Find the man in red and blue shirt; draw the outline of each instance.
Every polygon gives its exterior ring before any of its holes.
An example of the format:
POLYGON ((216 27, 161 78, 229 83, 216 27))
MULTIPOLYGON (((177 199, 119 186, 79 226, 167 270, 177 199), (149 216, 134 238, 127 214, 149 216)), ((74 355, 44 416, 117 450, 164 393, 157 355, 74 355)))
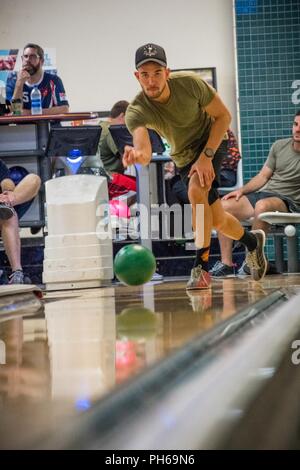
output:
MULTIPOLYGON (((19 219, 26 212, 34 198, 38 193, 41 183, 39 176, 35 174, 28 174, 16 185, 10 177, 8 169, 4 163, 0 161, 0 229, 5 250, 11 266, 12 272, 9 283, 14 284, 24 284, 24 277, 21 265, 21 253, 19 231, 19 219)), ((52 115, 69 112, 69 106, 64 87, 60 78, 43 70, 44 58, 44 50, 37 44, 29 43, 24 48, 22 58, 22 69, 18 72, 16 81, 13 89, 7 90, 6 95, 15 99, 22 99, 22 114, 27 115, 31 113, 31 102, 30 93, 34 87, 38 87, 41 93, 43 113, 52 115)), ((6 86, 10 87, 11 83, 6 86)))
MULTIPOLYGON (((33 88, 37 86, 41 93, 43 113, 48 114, 59 114, 69 112, 69 106, 62 80, 56 75, 51 74, 43 70, 44 58, 44 51, 38 44, 29 43, 24 48, 22 58, 22 68, 18 73, 17 78, 12 96, 12 100, 21 99, 23 104, 23 109, 22 114, 26 115, 30 114, 31 106, 31 100, 30 95, 33 88)), ((12 95, 11 92, 6 95, 12 95)))

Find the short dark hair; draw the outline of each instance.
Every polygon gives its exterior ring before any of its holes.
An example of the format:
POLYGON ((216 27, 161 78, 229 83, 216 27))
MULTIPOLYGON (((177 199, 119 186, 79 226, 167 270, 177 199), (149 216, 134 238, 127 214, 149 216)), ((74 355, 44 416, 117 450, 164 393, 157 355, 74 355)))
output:
POLYGON ((34 48, 37 52, 37 53, 42 60, 44 60, 44 51, 42 47, 36 44, 32 43, 29 43, 25 45, 23 49, 23 54, 26 48, 34 48))
POLYGON ((119 116, 122 113, 124 113, 124 115, 129 104, 130 103, 124 100, 122 100, 115 103, 110 111, 110 116, 111 118, 115 118, 119 116))
POLYGON ((295 114, 295 116, 293 117, 300 116, 300 110, 298 110, 295 114))

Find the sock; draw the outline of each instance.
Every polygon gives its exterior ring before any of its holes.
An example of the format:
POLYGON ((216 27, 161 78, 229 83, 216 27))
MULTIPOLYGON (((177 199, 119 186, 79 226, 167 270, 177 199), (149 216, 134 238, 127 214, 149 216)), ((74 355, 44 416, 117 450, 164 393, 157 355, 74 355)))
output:
POLYGON ((249 251, 253 251, 256 249, 257 245, 257 240, 254 234, 245 230, 243 236, 238 240, 246 246, 249 251))
POLYGON ((201 265, 204 270, 208 272, 208 265, 209 253, 210 247, 206 247, 198 250, 196 250, 196 256, 193 267, 197 267, 197 266, 201 265))

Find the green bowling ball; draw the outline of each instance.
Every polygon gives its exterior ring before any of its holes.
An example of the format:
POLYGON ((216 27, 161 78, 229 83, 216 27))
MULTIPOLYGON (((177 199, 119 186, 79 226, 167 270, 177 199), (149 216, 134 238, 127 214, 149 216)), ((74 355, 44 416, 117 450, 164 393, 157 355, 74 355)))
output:
POLYGON ((136 307, 130 307, 123 309, 121 313, 116 317, 116 324, 118 335, 126 337, 130 339, 147 338, 155 335, 157 329, 158 321, 157 314, 153 312, 153 311, 142 306, 136 307))
POLYGON ((152 252, 148 249, 140 245, 135 244, 131 244, 123 247, 116 255, 114 261, 114 271, 117 278, 124 284, 132 286, 142 285, 150 281, 156 269, 156 261, 152 252))

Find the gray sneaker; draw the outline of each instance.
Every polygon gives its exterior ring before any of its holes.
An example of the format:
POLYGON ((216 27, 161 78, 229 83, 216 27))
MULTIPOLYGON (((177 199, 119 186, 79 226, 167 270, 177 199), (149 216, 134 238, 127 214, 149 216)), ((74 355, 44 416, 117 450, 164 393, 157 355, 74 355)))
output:
POLYGON ((11 275, 9 277, 9 284, 24 284, 24 274, 22 270, 15 270, 17 271, 13 271, 11 275))
POLYGON ((251 272, 249 266, 247 265, 245 260, 244 259, 243 263, 239 269, 237 274, 240 276, 243 275, 251 275, 251 272))
POLYGON ((0 220, 7 220, 9 219, 16 214, 16 213, 13 207, 6 203, 0 203, 0 220))
POLYGON ((250 231, 256 236, 257 241, 257 245, 256 249, 250 252, 248 250, 246 257, 246 264, 250 269, 252 278, 256 281, 260 280, 265 276, 267 269, 267 261, 264 253, 265 239, 265 234, 263 230, 254 230, 250 231))
POLYGON ((230 266, 225 264, 218 260, 209 272, 212 277, 215 278, 234 277, 235 275, 233 266, 230 266))
POLYGON ((163 275, 159 274, 160 273, 155 272, 152 277, 151 280, 152 281, 163 281, 163 275))

